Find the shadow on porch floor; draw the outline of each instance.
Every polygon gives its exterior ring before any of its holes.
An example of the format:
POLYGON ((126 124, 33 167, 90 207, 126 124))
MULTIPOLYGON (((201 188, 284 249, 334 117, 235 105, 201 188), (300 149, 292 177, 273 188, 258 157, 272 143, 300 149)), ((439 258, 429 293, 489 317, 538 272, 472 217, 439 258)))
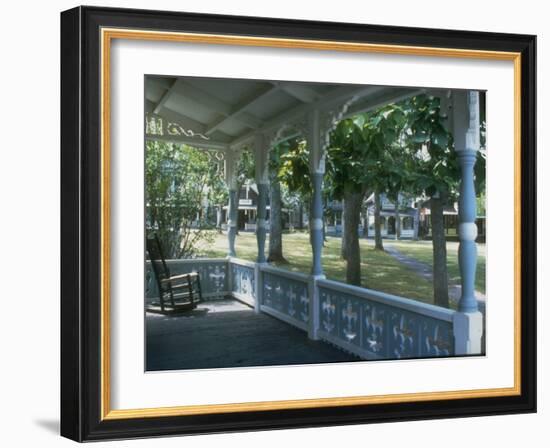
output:
POLYGON ((249 307, 235 300, 230 299, 218 301, 203 302, 193 311, 177 316, 165 316, 146 313, 146 371, 210 368, 262 366, 357 361, 357 358, 321 341, 308 340, 307 333, 262 313, 257 314, 249 307))

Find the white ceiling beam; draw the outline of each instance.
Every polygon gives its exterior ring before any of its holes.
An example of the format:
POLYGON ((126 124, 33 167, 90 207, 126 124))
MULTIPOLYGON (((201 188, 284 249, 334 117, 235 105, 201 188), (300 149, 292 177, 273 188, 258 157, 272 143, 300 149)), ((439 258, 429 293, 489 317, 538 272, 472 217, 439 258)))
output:
POLYGON ((265 89, 253 98, 245 100, 233 108, 231 113, 211 124, 206 131, 206 135, 210 135, 230 120, 235 119, 245 122, 246 125, 254 129, 258 129, 263 123, 262 121, 254 117, 250 114, 245 113, 246 109, 257 103, 263 99, 276 92, 281 89, 279 85, 275 85, 266 89, 265 89))
POLYGON ((181 135, 146 135, 145 137, 146 141, 159 141, 177 144, 183 144, 199 149, 225 151, 228 149, 228 145, 224 143, 211 140, 204 140, 198 137, 188 137, 181 135))
POLYGON ((275 86, 279 86, 281 90, 285 91, 287 93, 291 96, 300 101, 306 103, 310 103, 319 100, 323 95, 308 87, 303 85, 296 84, 292 82, 284 81, 267 81, 275 86))
MULTIPOLYGON (((218 113, 224 116, 223 120, 233 114, 235 107, 225 102, 203 90, 196 87, 179 77, 169 90, 169 96, 175 94, 183 96, 214 112, 218 113)), ((252 129, 256 129, 262 125, 262 121, 252 115, 242 112, 232 117, 252 129)), ((160 87, 166 88, 165 85, 154 79, 148 80, 160 87)), ((167 98, 162 105, 163 109, 167 109, 165 105, 167 98)))
POLYGON ((261 127, 264 122, 263 121, 252 114, 247 112, 242 112, 237 115, 238 116, 231 117, 250 128, 255 129, 257 129, 261 127))
MULTIPOLYGON (((225 115, 231 113, 231 106, 214 96, 205 91, 194 86, 181 78, 177 78, 169 90, 171 94, 177 94, 185 97, 211 110, 225 115)), ((161 87, 166 88, 166 85, 154 79, 149 79, 148 81, 161 87)))
POLYGON ((225 115, 231 113, 232 106, 205 91, 192 85, 184 80, 180 78, 174 90, 174 92, 192 100, 197 103, 215 112, 225 115))
POLYGON ((164 105, 170 97, 176 84, 177 84, 178 80, 177 79, 172 82, 171 86, 167 89, 153 109, 153 113, 157 114, 160 112, 164 105))
POLYGON ((310 103, 316 101, 322 97, 322 95, 316 91, 304 85, 286 82, 281 82, 281 87, 284 91, 300 101, 306 103, 310 103))

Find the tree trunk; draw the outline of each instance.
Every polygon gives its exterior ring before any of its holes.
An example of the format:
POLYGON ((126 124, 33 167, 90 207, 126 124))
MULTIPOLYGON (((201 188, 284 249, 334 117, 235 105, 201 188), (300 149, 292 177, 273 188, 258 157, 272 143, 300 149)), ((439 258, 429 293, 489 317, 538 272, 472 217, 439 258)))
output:
POLYGON ((216 210, 216 227, 218 231, 218 233, 222 234, 222 218, 223 210, 221 205, 219 205, 216 210))
POLYGON ((416 208, 414 212, 413 225, 413 240, 415 240, 415 241, 419 239, 419 218, 420 212, 419 208, 416 208))
POLYGON ((327 240, 326 235, 327 231, 326 226, 326 218, 325 214, 327 209, 327 205, 326 200, 325 203, 323 205, 323 215, 322 238, 322 244, 324 248, 326 245, 327 240))
POLYGON ((240 191, 241 187, 240 186, 236 193, 233 200, 233 206, 236 213, 235 219, 236 223, 235 232, 236 235, 239 235, 239 208, 238 210, 239 204, 239 199, 240 191))
POLYGON ((343 235, 346 235, 345 242, 345 250, 347 264, 346 273, 346 283, 352 285, 361 286, 361 263, 359 239, 358 229, 360 218, 361 205, 363 198, 363 193, 345 193, 345 197, 343 213, 344 217, 343 228, 343 235))
POLYGON ((431 207, 432 240, 433 250, 433 276, 434 304, 445 308, 449 307, 448 283, 447 264, 447 257, 445 231, 443 210, 444 210, 445 199, 441 197, 436 198, 432 197, 430 201, 431 207))
POLYGON ((300 200, 299 209, 299 214, 298 227, 301 231, 303 228, 303 204, 300 200))
POLYGON ((397 240, 400 238, 401 234, 401 231, 400 214, 396 204, 395 215, 395 240, 397 240))
POLYGON ((275 178, 272 177, 270 184, 270 230, 269 241, 268 262, 287 262, 283 256, 283 251, 282 232, 283 228, 282 215, 281 192, 280 182, 275 178))
POLYGON ((312 219, 313 203, 313 199, 311 196, 308 200, 308 230, 309 242, 311 246, 313 244, 312 233, 313 228, 312 225, 312 219))
MULTIPOLYGON (((341 235, 341 257, 343 260, 347 260, 346 247, 346 233, 345 229, 346 229, 345 225, 346 219, 346 210, 345 212, 346 206, 346 199, 345 197, 342 201, 341 227, 342 230, 341 235)), ((336 219, 335 221, 335 229, 336 227, 336 219)))
POLYGON ((381 200, 379 192, 375 192, 374 197, 375 202, 374 213, 375 240, 375 249, 380 250, 384 250, 382 241, 381 228, 381 221, 380 217, 381 205, 381 200))

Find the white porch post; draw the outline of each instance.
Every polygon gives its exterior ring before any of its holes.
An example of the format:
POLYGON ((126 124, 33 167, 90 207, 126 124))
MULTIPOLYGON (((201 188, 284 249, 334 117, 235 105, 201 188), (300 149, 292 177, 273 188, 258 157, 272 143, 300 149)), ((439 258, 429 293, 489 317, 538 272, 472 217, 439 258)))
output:
POLYGON ((266 137, 261 134, 257 134, 254 140, 255 162, 255 176, 258 189, 256 224, 256 232, 258 252, 255 267, 255 289, 256 293, 255 306, 255 312, 259 313, 261 310, 263 287, 263 281, 261 268, 266 262, 265 252, 266 230, 267 223, 266 220, 266 209, 268 190, 268 182, 267 169, 269 157, 269 149, 266 137))
POLYGON ((459 205, 459 264, 461 275, 461 295, 454 321, 455 349, 455 355, 468 354, 480 354, 482 350, 481 343, 483 328, 483 318, 478 309, 477 300, 475 296, 475 278, 477 259, 476 239, 477 235, 476 216, 476 196, 474 182, 474 167, 479 147, 479 93, 474 91, 461 91, 452 93, 453 134, 455 146, 461 171, 461 179, 459 205))
POLYGON ((235 150, 228 149, 226 153, 225 166, 225 175, 229 193, 227 226, 228 232, 228 256, 232 257, 236 257, 235 242, 237 227, 238 199, 236 171, 237 154, 235 150))

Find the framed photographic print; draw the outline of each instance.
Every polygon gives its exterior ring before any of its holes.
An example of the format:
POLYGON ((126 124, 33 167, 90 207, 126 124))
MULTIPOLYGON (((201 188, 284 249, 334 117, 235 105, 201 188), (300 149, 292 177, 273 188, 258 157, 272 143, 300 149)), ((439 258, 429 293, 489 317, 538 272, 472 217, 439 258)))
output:
POLYGON ((536 412, 536 347, 535 36, 88 7, 80 7, 61 13, 62 324, 61 435, 78 441, 530 412, 536 412))

